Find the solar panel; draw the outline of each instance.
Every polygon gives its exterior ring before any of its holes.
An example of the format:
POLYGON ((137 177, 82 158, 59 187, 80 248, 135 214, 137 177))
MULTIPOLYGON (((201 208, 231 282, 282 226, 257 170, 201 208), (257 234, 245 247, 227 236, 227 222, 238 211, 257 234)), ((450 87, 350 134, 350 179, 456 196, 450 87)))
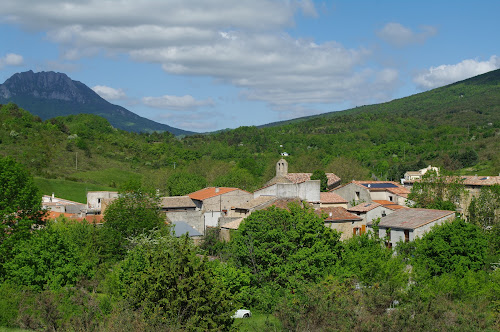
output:
POLYGON ((364 186, 368 188, 397 188, 397 185, 396 185, 392 183, 372 183, 368 184, 361 184, 364 186))
POLYGON ((485 178, 481 178, 480 180, 487 180, 487 177, 483 177, 485 178))

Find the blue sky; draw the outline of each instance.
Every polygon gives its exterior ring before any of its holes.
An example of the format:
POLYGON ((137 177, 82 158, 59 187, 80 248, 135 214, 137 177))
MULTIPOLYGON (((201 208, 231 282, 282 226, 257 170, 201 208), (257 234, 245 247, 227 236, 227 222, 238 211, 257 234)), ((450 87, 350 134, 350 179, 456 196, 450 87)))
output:
POLYGON ((29 70, 62 72, 92 88, 104 98, 152 120, 187 130, 202 132, 247 125, 258 125, 303 116, 347 109, 356 106, 383 102, 417 93, 500 68, 499 19, 500 1, 400 1, 216 0, 135 0, 27 1, 1 0, 0 8, 0 84, 15 73, 29 70))

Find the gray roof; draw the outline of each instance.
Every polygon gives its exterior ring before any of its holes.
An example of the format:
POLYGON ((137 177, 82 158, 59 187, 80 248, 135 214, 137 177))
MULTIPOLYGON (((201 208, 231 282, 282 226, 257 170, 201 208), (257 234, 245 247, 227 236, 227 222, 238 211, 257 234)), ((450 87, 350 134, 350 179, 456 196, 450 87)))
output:
POLYGON ((175 236, 177 237, 181 237, 183 235, 187 233, 189 237, 200 236, 202 236, 202 234, 192 227, 185 222, 181 221, 177 221, 172 223, 173 227, 172 231, 175 232, 175 236))
MULTIPOLYGON (((416 208, 409 208, 407 209, 399 209, 380 219, 379 227, 387 228, 406 229, 415 229, 437 220, 446 217, 450 218, 454 216, 455 212, 451 211, 439 210, 416 208)), ((373 222, 368 222, 367 225, 371 226, 373 222)))
POLYGON ((248 202, 243 203, 240 205, 235 206, 236 209, 240 209, 249 210, 259 207, 262 205, 266 207, 276 200, 276 196, 260 196, 254 199, 253 199, 248 202))
POLYGON ((186 196, 172 196, 170 197, 162 197, 161 200, 160 204, 161 208, 166 208, 164 209, 173 208, 194 208, 197 206, 196 205, 190 197, 186 196))

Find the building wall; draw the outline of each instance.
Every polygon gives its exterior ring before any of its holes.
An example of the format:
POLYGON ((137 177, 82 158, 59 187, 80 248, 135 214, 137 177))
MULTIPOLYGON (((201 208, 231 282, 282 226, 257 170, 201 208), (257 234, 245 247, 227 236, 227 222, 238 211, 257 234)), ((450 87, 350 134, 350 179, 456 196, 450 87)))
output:
POLYGON ((118 192, 102 191, 90 191, 88 192, 87 193, 87 208, 100 210, 101 208, 101 201, 105 199, 114 199, 118 198, 118 192))
MULTIPOLYGON (((366 226, 366 222, 370 222, 375 219, 380 218, 382 217, 384 212, 387 215, 393 212, 393 211, 389 209, 382 206, 379 206, 365 213, 354 213, 356 214, 363 218, 363 221, 366 226)), ((355 212, 350 212, 353 213, 355 212)))
POLYGON ((332 191, 339 195, 343 198, 348 201, 348 207, 351 207, 360 203, 361 202, 372 202, 372 199, 368 190, 358 185, 351 183, 332 191), (360 195, 355 195, 357 191, 360 195), (354 201, 354 205, 350 204, 354 201))
POLYGON ((232 207, 241 205, 248 202, 253 198, 253 194, 238 189, 233 191, 216 196, 203 200, 203 205, 202 210, 207 211, 217 211, 226 210, 229 214, 232 207))
POLYGON ((274 196, 278 198, 294 198, 298 197, 302 200, 317 202, 321 201, 320 200, 320 180, 310 180, 297 184, 293 183, 278 183, 261 189, 254 192, 254 198, 262 196, 274 196))
POLYGON ((359 228, 359 233, 362 233, 362 229, 366 229, 366 224, 361 221, 344 221, 340 222, 325 222, 324 226, 338 231, 342 233, 341 234, 340 240, 346 240, 352 238, 354 233, 353 230, 355 228, 359 228))
POLYGON ((348 208, 348 204, 346 203, 320 203, 319 206, 320 208, 335 207, 342 207, 346 209, 348 208))
POLYGON ((219 211, 208 211, 204 213, 205 228, 206 227, 215 227, 219 226, 219 219, 222 215, 223 214, 219 211))
POLYGON ((204 213, 201 211, 177 211, 175 212, 167 212, 165 213, 167 217, 171 222, 182 221, 186 222, 187 224, 203 234, 205 234, 205 226, 204 213))

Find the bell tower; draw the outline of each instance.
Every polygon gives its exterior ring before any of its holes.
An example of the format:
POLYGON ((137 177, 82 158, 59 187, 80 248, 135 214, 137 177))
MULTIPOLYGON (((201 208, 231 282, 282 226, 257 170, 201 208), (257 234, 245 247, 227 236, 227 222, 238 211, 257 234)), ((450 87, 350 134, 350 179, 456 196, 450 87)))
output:
POLYGON ((276 177, 286 176, 288 173, 288 164, 286 160, 282 158, 282 159, 279 160, 276 165, 276 177))

